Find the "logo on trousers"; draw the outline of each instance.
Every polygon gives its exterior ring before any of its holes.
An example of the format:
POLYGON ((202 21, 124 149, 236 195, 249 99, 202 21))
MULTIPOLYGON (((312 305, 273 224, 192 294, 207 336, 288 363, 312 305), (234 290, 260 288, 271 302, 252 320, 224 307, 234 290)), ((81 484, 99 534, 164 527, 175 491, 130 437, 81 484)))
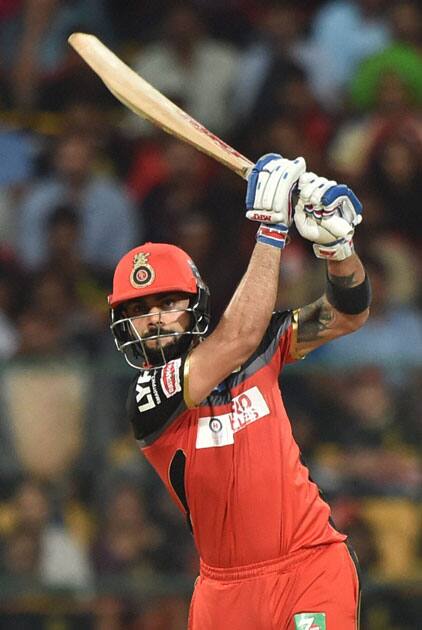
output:
POLYGON ((326 617, 325 613, 301 613, 294 615, 295 630, 326 630, 326 617))

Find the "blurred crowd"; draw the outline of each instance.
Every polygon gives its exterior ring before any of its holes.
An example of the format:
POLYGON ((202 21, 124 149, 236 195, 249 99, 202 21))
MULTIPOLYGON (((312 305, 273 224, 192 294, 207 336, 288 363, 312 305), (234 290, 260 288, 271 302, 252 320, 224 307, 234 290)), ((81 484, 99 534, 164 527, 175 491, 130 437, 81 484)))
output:
MULTIPOLYGON (((73 31, 94 32, 142 76, 219 136, 253 160, 272 150, 291 158, 303 154, 310 170, 350 185, 364 203, 364 221, 355 234, 356 247, 367 267, 373 286, 372 315, 364 328, 321 349, 284 372, 281 385, 296 437, 313 475, 331 502, 336 526, 349 533, 360 559, 367 594, 362 616, 367 630, 415 628, 422 615, 422 459, 422 217, 422 8, 417 0, 194 0, 190 2, 123 0, 0 0, 0 627, 19 618, 20 628, 33 628, 46 593, 72 593, 72 606, 61 601, 56 616, 77 615, 80 627, 168 630, 185 628, 188 599, 198 567, 189 531, 136 449, 124 413, 126 389, 134 375, 115 351, 108 327, 107 295, 116 261, 131 247, 149 240, 175 243, 190 253, 211 290, 214 325, 218 320, 244 270, 253 247, 255 226, 243 220, 245 183, 233 173, 136 117, 117 102, 66 42, 73 31)), ((320 296, 324 288, 324 267, 294 230, 283 260, 278 308, 303 306, 320 296)))

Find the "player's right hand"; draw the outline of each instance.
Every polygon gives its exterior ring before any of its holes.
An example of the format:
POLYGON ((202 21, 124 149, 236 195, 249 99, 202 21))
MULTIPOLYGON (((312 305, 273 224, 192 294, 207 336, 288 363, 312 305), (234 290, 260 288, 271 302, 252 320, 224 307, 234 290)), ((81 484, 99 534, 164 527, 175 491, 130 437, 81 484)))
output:
POLYGON ((300 177, 306 170, 305 158, 299 157, 294 160, 288 160, 278 154, 270 153, 261 157, 254 166, 249 177, 246 198, 246 216, 249 220, 272 224, 281 224, 288 229, 292 222, 292 193, 300 177))

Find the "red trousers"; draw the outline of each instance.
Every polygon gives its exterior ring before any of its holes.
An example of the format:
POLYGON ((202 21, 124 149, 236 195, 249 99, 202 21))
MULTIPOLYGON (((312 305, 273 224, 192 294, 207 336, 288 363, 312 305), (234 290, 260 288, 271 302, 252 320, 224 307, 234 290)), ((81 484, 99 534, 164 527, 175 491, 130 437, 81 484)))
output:
POLYGON ((356 568, 345 543, 335 543, 301 551, 286 558, 232 569, 213 568, 201 563, 201 572, 196 582, 189 617, 189 630, 352 630, 358 629, 359 585, 356 568))

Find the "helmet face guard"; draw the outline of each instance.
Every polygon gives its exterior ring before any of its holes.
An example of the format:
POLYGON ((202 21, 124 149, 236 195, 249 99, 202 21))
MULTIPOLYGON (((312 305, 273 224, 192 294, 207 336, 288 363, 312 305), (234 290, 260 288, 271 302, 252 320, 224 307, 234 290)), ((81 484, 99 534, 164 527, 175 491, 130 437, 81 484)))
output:
POLYGON ((113 293, 109 297, 111 321, 110 327, 118 351, 123 353, 128 364, 139 370, 158 368, 187 351, 199 341, 207 332, 210 320, 209 307, 209 290, 203 282, 196 267, 188 255, 182 250, 172 245, 157 243, 148 243, 132 250, 122 258, 116 268, 113 284, 113 293), (188 308, 167 310, 166 313, 189 313, 189 324, 187 330, 178 332, 165 328, 159 320, 154 331, 141 335, 135 325, 135 320, 150 317, 149 313, 128 317, 124 313, 124 303, 150 295, 176 292, 187 294, 189 302, 188 308))
POLYGON ((198 293, 190 297, 188 308, 166 310, 166 313, 189 313, 190 324, 187 330, 178 332, 163 329, 160 320, 157 324, 155 333, 141 336, 134 324, 135 320, 150 317, 149 313, 130 317, 122 316, 122 307, 111 310, 111 323, 110 328, 114 337, 117 350, 123 353, 128 364, 132 367, 142 370, 162 367, 166 363, 188 351, 208 330, 210 317, 208 310, 209 292, 202 288, 198 288, 198 293), (161 340, 173 339, 171 343, 162 344, 161 340), (155 342, 154 347, 150 348, 151 342, 155 342))

